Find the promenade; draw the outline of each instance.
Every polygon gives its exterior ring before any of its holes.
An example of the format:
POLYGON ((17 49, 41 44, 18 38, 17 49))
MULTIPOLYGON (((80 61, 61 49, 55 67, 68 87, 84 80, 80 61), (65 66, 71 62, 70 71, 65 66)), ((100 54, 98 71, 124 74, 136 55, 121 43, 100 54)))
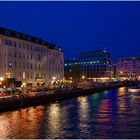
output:
POLYGON ((126 86, 135 86, 139 84, 140 83, 135 81, 127 82, 129 81, 125 82, 124 82, 105 84, 93 87, 86 89, 81 88, 79 89, 70 89, 55 91, 57 90, 52 90, 44 92, 44 91, 37 92, 33 92, 26 94, 22 94, 10 96, 5 96, 0 98, 0 111, 14 110, 19 108, 23 108, 36 105, 45 104, 50 103, 48 102, 53 102, 63 100, 70 98, 72 98, 80 96, 86 96, 90 94, 92 94, 106 90, 113 88, 116 88, 126 86))

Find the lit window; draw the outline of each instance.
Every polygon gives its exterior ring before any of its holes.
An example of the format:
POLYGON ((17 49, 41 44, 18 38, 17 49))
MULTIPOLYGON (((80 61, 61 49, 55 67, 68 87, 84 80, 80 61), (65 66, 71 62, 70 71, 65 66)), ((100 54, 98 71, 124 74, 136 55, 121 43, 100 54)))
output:
POLYGON ((9 78, 11 77, 11 73, 6 73, 6 77, 9 78))
POLYGON ((10 67, 8 68, 12 68, 12 62, 9 62, 8 66, 10 67))
POLYGON ((25 79, 25 72, 23 72, 23 79, 25 79))

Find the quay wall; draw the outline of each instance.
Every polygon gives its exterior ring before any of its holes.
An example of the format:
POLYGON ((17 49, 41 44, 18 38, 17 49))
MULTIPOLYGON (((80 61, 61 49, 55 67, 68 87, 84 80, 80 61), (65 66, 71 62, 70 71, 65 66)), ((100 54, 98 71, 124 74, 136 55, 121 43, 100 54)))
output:
POLYGON ((69 90, 59 91, 52 93, 47 92, 44 94, 38 94, 33 96, 25 95, 14 96, 0 99, 0 112, 5 111, 13 110, 21 108, 25 108, 26 107, 39 105, 44 104, 48 104, 46 103, 53 102, 63 100, 80 96, 86 96, 90 94, 92 94, 106 90, 114 88, 117 88, 127 86, 135 86, 139 84, 138 82, 131 82, 127 83, 126 82, 122 83, 116 84, 111 84, 107 85, 94 87, 89 89, 77 89, 69 90))

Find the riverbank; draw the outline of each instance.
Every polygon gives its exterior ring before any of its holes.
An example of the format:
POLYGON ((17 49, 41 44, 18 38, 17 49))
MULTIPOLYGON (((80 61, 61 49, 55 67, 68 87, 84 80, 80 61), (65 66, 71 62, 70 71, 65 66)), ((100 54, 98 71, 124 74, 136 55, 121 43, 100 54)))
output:
POLYGON ((29 94, 12 96, 8 96, 1 98, 0 99, 0 109, 1 113, 3 111, 14 110, 19 108, 23 108, 36 105, 45 104, 51 102, 53 102, 63 100, 70 98, 72 98, 80 96, 85 96, 91 94, 92 94, 106 90, 113 88, 117 88, 125 86, 135 86, 139 84, 138 82, 134 82, 130 81, 132 82, 122 82, 115 84, 111 84, 99 86, 93 87, 89 89, 76 89, 60 91, 54 92, 55 91, 41 92, 37 94, 32 95, 29 94))

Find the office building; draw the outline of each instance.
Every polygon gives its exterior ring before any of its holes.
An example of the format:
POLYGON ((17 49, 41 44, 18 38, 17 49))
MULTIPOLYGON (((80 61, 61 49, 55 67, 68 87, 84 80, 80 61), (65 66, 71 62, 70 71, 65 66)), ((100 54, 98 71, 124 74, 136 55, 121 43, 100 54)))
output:
POLYGON ((80 53, 78 58, 76 59, 71 59, 65 60, 65 77, 67 80, 71 80, 79 82, 79 81, 83 81, 84 79, 88 80, 99 81, 110 81, 112 77, 112 73, 111 69, 112 65, 111 64, 111 60, 110 53, 108 51, 104 50, 94 50, 96 51, 92 51, 84 52, 80 53))

